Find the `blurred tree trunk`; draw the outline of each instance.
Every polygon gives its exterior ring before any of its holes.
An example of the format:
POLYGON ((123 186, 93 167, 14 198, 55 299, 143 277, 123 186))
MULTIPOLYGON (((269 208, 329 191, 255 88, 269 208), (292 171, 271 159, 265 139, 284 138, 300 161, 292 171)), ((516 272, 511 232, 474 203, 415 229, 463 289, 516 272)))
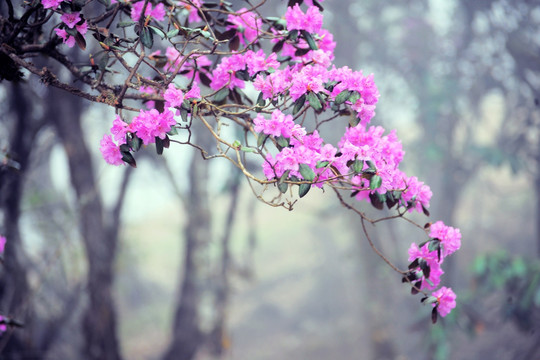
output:
POLYGON ((71 182, 76 194, 81 235, 85 246, 88 262, 87 290, 88 296, 88 304, 83 316, 84 355, 86 359, 115 360, 121 358, 117 337, 116 314, 112 293, 114 271, 113 267, 116 252, 117 238, 115 233, 107 230, 104 218, 104 211, 97 185, 95 181, 91 155, 84 142, 85 134, 81 126, 82 99, 51 88, 49 92, 47 117, 53 121, 60 139, 65 149, 68 159, 71 182))
POLYGON ((25 323, 25 328, 16 330, 3 336, 0 346, 0 352, 3 358, 11 358, 15 356, 23 356, 28 359, 38 357, 40 353, 35 347, 35 343, 32 337, 32 310, 29 303, 30 292, 27 277, 27 271, 21 255, 21 240, 19 224, 24 183, 35 139, 43 124, 32 119, 31 113, 32 105, 23 90, 21 83, 12 83, 9 93, 11 111, 15 114, 14 124, 9 141, 9 149, 6 155, 7 163, 0 166, 0 206, 4 215, 4 221, 3 235, 8 239, 5 248, 2 276, 0 280, 0 302, 3 313, 25 323))
MULTIPOLYGON (((194 153, 188 170, 189 188, 185 203, 187 221, 184 231, 185 240, 183 270, 180 275, 179 294, 177 306, 173 322, 172 340, 162 359, 167 360, 186 360, 193 359, 200 346, 204 341, 204 336, 199 325, 199 305, 201 298, 201 284, 205 281, 201 267, 201 263, 206 249, 206 244, 211 240, 211 215, 208 194, 208 162, 203 160, 198 153, 194 153)), ((208 149, 211 143, 208 139, 204 139, 204 130, 195 122, 194 127, 197 134, 201 134, 199 143, 203 148, 208 149)))

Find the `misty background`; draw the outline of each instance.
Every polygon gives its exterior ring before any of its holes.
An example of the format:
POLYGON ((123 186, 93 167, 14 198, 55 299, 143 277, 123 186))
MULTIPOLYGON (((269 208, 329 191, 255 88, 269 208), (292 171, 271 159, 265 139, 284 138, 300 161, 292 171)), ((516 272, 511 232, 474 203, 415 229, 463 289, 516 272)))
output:
MULTIPOLYGON (((434 194, 430 206, 431 217, 414 216, 419 223, 440 220, 462 231, 462 248, 445 262, 443 282, 458 294, 458 305, 451 315, 432 326, 429 310, 370 248, 362 234, 360 220, 342 207, 331 193, 313 190, 290 211, 258 203, 243 177, 221 159, 205 162, 189 148, 173 144, 161 158, 150 147, 137 154, 138 169, 106 166, 98 151, 100 138, 112 126, 113 110, 87 103, 28 78, 25 84, 0 83, 0 146, 4 166, 0 169, 1 231, 8 239, 0 276, 0 311, 24 322, 25 326, 0 336, 0 358, 76 359, 85 354, 90 358, 133 359, 316 359, 540 359, 540 174, 539 167, 540 5, 536 1, 486 0, 324 1, 324 25, 337 41, 334 64, 373 74, 381 95, 372 124, 396 130, 406 152, 403 170, 429 184, 434 194), (106 355, 95 354, 95 334, 105 334, 106 355), (17 172, 8 167, 11 154, 16 154, 17 172)), ((397 264, 406 268, 410 242, 422 242, 422 232, 398 220, 369 229, 377 245, 397 264)), ((268 17, 284 13, 285 2, 270 2, 263 11, 268 17)), ((323 127, 336 141, 341 134, 323 127)))

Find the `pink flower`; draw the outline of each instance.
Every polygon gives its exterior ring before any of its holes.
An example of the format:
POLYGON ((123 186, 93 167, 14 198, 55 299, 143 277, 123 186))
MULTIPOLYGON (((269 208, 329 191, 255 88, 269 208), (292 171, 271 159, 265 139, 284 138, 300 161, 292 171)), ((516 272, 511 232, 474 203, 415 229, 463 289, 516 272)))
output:
POLYGON ((80 13, 78 12, 75 12, 71 13, 65 13, 61 16, 61 20, 70 28, 74 28, 77 23, 81 20, 80 13))
MULTIPOLYGON (((0 323, 0 333, 4 332, 8 329, 7 328, 6 324, 2 323, 1 325, 0 323)), ((4 317, 0 315, 0 322, 4 322, 6 319, 4 317)))
MULTIPOLYGON (((166 13, 163 3, 160 3, 153 9, 151 4, 149 2, 146 7, 144 16, 149 16, 153 18, 158 21, 163 21, 165 17, 166 13)), ((132 20, 136 22, 140 19, 144 5, 145 1, 141 1, 132 4, 131 15, 132 20)))
POLYGON ((451 288, 441 287, 440 289, 432 293, 432 297, 433 296, 437 298, 437 304, 434 303, 433 306, 437 306, 437 310, 440 315, 444 317, 450 313, 452 309, 456 308, 456 295, 451 288))
POLYGON ((3 236, 0 236, 0 253, 3 253, 5 248, 6 240, 7 239, 3 236))
MULTIPOLYGON (((419 248, 417 244, 413 243, 408 251, 409 255, 409 261, 413 261, 417 259, 421 259, 425 260, 427 264, 430 268, 430 273, 428 278, 430 280, 426 282, 426 275, 422 273, 422 277, 418 280, 422 280, 422 284, 420 288, 435 289, 440 283, 440 278, 444 272, 441 268, 440 264, 438 260, 437 252, 429 252, 427 244, 419 248)), ((418 272, 422 271, 419 265, 416 269, 411 269, 418 272)))
POLYGON ((285 19, 287 22, 287 28, 289 31, 296 30, 304 30, 310 33, 318 33, 321 29, 323 20, 323 16, 319 10, 316 6, 310 6, 305 14, 303 12, 298 4, 293 7, 289 7, 285 15, 285 19))
POLYGON ((441 241, 442 249, 443 256, 445 257, 453 253, 459 249, 461 245, 461 235, 460 230, 449 226, 444 225, 443 221, 437 221, 430 226, 430 237, 438 239, 441 241))
POLYGON ((84 35, 86 34, 88 29, 88 25, 86 21, 84 23, 80 25, 76 25, 76 28, 78 32, 82 35, 84 35))
POLYGON ((62 1, 63 0, 41 0, 42 4, 45 9, 49 9, 50 8, 55 9, 59 6, 62 1))
POLYGON ((245 62, 247 66, 250 77, 256 74, 259 72, 268 70, 270 68, 276 69, 280 67, 280 64, 277 60, 277 54, 273 53, 266 58, 263 50, 261 48, 258 52, 254 52, 250 50, 245 53, 245 62))
POLYGON ((181 6, 182 6, 188 11, 189 15, 188 20, 190 23, 202 21, 201 17, 199 15, 197 7, 203 6, 202 5, 202 1, 200 0, 191 0, 191 1, 195 6, 188 4, 181 3, 180 7, 181 6))
POLYGON ((184 99, 192 99, 190 98, 196 99, 200 99, 201 97, 200 88, 196 82, 195 82, 190 90, 185 94, 184 99))
POLYGON ((250 43, 256 40, 262 30, 262 21, 255 12, 249 11, 245 8, 241 8, 243 9, 238 10, 236 14, 229 14, 228 19, 227 17, 228 22, 232 23, 233 25, 227 27, 227 29, 232 29, 230 28, 238 29, 239 33, 239 37, 242 44, 250 43))
POLYGON ((134 118, 130 125, 138 137, 143 141, 144 145, 147 145, 154 142, 156 137, 163 139, 165 139, 166 133, 170 131, 172 126, 176 124, 173 112, 167 111, 160 113, 155 109, 147 111, 141 110, 138 116, 134 118))
POLYGON ((114 140, 119 144, 117 145, 125 144, 126 142, 126 135, 129 130, 130 132, 128 124, 126 123, 117 115, 113 122, 113 125, 110 130, 114 140))
POLYGON ((170 83, 168 87, 164 94, 164 98, 166 101, 166 107, 177 107, 181 106, 181 105, 184 100, 184 96, 183 92, 179 89, 176 88, 174 84, 170 83))
POLYGON ((123 164, 122 155, 120 151, 119 146, 115 144, 110 135, 105 134, 100 142, 100 150, 105 161, 109 164, 117 166, 123 164))
POLYGON ((66 30, 58 28, 56 28, 54 29, 57 35, 63 39, 63 43, 67 45, 71 48, 72 47, 75 45, 75 38, 67 33, 66 30))

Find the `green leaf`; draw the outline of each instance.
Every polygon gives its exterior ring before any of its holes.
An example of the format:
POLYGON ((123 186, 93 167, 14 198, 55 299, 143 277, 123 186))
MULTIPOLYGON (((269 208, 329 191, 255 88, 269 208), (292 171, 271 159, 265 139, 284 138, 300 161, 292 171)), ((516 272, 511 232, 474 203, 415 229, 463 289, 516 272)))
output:
POLYGON ((172 126, 168 133, 167 134, 171 135, 175 135, 179 134, 178 130, 176 126, 172 126))
POLYGON ((360 123, 360 119, 356 116, 351 116, 349 119, 349 123, 351 127, 355 127, 360 123))
POLYGON ((304 38, 307 42, 311 50, 318 50, 318 47, 311 34, 308 32, 304 30, 302 30, 302 34, 304 38))
POLYGON ((289 32, 288 38, 293 41, 296 41, 297 38, 299 33, 298 30, 293 30, 289 32))
POLYGON ((152 32, 148 27, 144 27, 141 32, 140 34, 140 38, 143 45, 145 47, 150 49, 153 45, 153 37, 152 32))
POLYGON ((327 161, 318 161, 316 167, 317 169, 322 168, 323 168, 329 165, 329 162, 327 161))
POLYGON ((295 101, 293 109, 293 115, 295 115, 301 110, 305 103, 306 99, 306 95, 304 94, 301 96, 295 101))
POLYGON ((250 148, 251 147, 246 147, 242 146, 240 150, 244 152, 255 153, 257 152, 256 149, 250 148))
POLYGON ((179 29, 176 29, 176 28, 166 33, 166 37, 170 39, 171 38, 175 37, 179 33, 179 29))
POLYGON ((156 150, 156 151, 158 155, 162 155, 163 154, 164 146, 164 142, 161 138, 157 137, 155 138, 156 150))
POLYGON ((229 89, 226 87, 218 91, 214 96, 214 101, 217 103, 219 103, 225 100, 229 94, 229 89))
POLYGON ((136 164, 136 162, 133 156, 130 152, 121 152, 122 154, 122 161, 126 162, 129 165, 135 168, 137 167, 136 164))
POLYGON ((371 178, 370 183, 370 189, 373 190, 378 189, 382 184, 382 179, 379 175, 375 175, 371 178))
POLYGON ((284 193, 287 191, 288 187, 288 184, 284 181, 288 178, 290 171, 289 169, 288 171, 284 172, 278 181, 278 188, 280 191, 280 192, 284 193))
POLYGON ((321 111, 322 109, 322 105, 318 97, 314 92, 310 91, 308 94, 307 98, 311 107, 317 112, 321 111))
POLYGON ((239 140, 235 140, 232 145, 232 147, 236 149, 241 147, 241 142, 239 140))
POLYGON ((369 196, 372 206, 379 210, 382 210, 384 206, 384 200, 385 202, 384 196, 381 195, 376 192, 373 192, 369 194, 369 196))
POLYGON ((128 143, 129 147, 135 151, 137 151, 141 148, 142 142, 142 140, 134 134, 129 133, 128 136, 128 143))
POLYGON ((311 184, 305 183, 299 185, 299 197, 301 198, 305 196, 309 191, 311 188, 311 184))
POLYGON ((237 78, 244 81, 249 81, 250 79, 250 78, 249 74, 247 70, 237 70, 239 71, 235 71, 234 73, 237 78))
POLYGON ((435 251, 439 249, 440 249, 440 240, 436 239, 432 239, 428 244, 428 249, 430 252, 435 251))
POLYGON ((343 103, 348 100, 351 95, 352 92, 348 90, 344 90, 338 94, 335 99, 334 102, 336 105, 339 105, 343 103))
POLYGON ((148 29, 149 27, 152 31, 163 39, 166 37, 166 33, 161 29, 157 27, 150 25, 148 25, 148 29))
POLYGON ((359 100, 361 97, 360 93, 357 91, 352 91, 350 97, 349 95, 348 101, 349 101, 353 104, 355 104, 357 100, 359 100))
POLYGON ((201 30, 201 35, 207 39, 212 39, 212 36, 210 32, 205 30, 201 30))
POLYGON ((125 22, 120 22, 117 24, 117 28, 123 28, 135 25, 137 23, 133 21, 123 21, 125 22))
POLYGON ((288 147, 289 145, 289 139, 282 137, 284 136, 280 136, 276 138, 277 144, 282 148, 288 147))
POLYGON ((362 172, 364 164, 364 161, 362 160, 355 160, 352 165, 352 169, 354 173, 358 174, 362 172))
POLYGON ((368 165, 368 169, 367 170, 371 171, 376 172, 376 170, 377 170, 375 165, 371 160, 367 160, 366 163, 368 165))
POLYGON ((270 135, 263 134, 265 133, 260 133, 257 138, 257 147, 262 147, 265 141, 268 137, 270 135))
POLYGON ((183 107, 180 108, 180 113, 182 120, 182 121, 187 122, 188 120, 188 110, 183 107))
POLYGON ((299 169, 300 173, 304 179, 308 181, 312 181, 314 180, 316 175, 309 165, 305 164, 299 164, 299 169))

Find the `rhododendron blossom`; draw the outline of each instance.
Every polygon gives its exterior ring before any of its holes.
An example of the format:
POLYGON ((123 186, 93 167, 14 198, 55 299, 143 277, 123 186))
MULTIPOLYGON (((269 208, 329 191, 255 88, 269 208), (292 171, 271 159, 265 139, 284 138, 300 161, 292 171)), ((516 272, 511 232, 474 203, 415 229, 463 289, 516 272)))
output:
POLYGON ((7 241, 5 237, 0 235, 0 254, 4 252, 6 241, 7 241))
MULTIPOLYGON (((157 4, 153 9, 151 2, 148 2, 145 11, 144 16, 149 16, 157 21, 161 21, 165 18, 166 12, 164 5, 161 3, 157 4)), ((145 1, 140 1, 132 4, 131 13, 131 17, 133 21, 137 22, 140 18, 144 7, 145 1)))
POLYGON ((323 21, 323 16, 319 11, 318 7, 314 6, 310 6, 305 14, 297 3, 293 7, 289 7, 285 15, 285 19, 287 22, 287 28, 289 31, 294 30, 304 30, 310 33, 317 33, 321 29, 323 21))
POLYGON ((437 310, 439 314, 443 317, 447 316, 456 306, 456 294, 449 288, 443 286, 438 290, 432 293, 432 297, 433 296, 437 298, 437 303, 432 306, 437 306, 437 310))
POLYGON ((440 240, 442 247, 444 257, 445 257, 453 253, 459 249, 461 245, 461 234, 460 230, 452 227, 446 226, 442 221, 438 221, 430 225, 430 237, 440 240))

